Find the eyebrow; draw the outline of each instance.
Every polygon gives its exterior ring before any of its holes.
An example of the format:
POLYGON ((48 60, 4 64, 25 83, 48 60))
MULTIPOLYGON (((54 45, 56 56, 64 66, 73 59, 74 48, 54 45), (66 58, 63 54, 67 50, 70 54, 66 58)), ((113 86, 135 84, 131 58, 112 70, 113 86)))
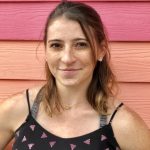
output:
MULTIPOLYGON (((62 42, 64 40, 56 39, 52 39, 47 41, 49 42, 47 43, 54 42, 62 42)), ((81 40, 87 41, 87 39, 83 38, 76 38, 72 40, 73 42, 81 40)))

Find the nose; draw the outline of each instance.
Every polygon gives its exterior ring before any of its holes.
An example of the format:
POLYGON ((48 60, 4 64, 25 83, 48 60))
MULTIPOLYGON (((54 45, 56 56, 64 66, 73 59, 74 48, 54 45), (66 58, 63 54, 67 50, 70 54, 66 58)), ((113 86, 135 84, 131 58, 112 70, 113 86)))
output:
POLYGON ((74 63, 76 59, 75 58, 74 53, 71 48, 72 47, 68 47, 64 48, 61 58, 61 61, 66 64, 70 64, 74 63))

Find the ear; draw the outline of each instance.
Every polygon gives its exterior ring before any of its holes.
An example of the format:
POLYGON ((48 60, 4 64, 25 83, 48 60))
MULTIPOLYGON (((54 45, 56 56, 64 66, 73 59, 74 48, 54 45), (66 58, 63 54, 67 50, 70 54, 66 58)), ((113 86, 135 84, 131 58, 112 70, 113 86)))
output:
POLYGON ((100 51, 98 55, 98 61, 102 62, 101 61, 103 60, 103 56, 104 57, 106 52, 101 50, 100 51))
POLYGON ((104 40, 103 42, 101 42, 100 48, 99 48, 97 57, 98 59, 98 61, 102 61, 104 56, 105 56, 106 52, 106 45, 104 40))

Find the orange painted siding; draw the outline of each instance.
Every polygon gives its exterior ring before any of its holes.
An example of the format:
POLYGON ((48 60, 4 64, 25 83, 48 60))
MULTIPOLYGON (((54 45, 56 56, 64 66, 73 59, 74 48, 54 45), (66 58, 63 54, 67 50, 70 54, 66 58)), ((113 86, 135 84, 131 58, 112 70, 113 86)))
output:
MULTIPOLYGON (((149 115, 150 105, 149 100, 150 94, 149 90, 150 88, 150 84, 148 83, 124 83, 120 82, 119 87, 120 85, 119 97, 118 95, 119 99, 120 99, 135 110, 140 114, 147 123, 149 126, 150 124, 150 119, 149 115)), ((40 84, 44 84, 45 82, 45 81, 36 80, 38 81, 29 80, 0 80, 0 102, 13 94, 17 93, 18 91, 22 91, 25 89, 36 86, 40 84)))
MULTIPOLYGON (((3 79, 8 79, 39 80, 45 80, 44 75, 44 46, 42 42, 37 41, 0 41, 0 52, 1 50, 0 57, 0 78, 3 79)), ((114 67, 114 70, 117 76, 119 82, 150 82, 150 50, 149 52, 150 47, 150 43, 148 42, 112 42, 110 43, 110 47, 112 58, 112 67, 114 67)))

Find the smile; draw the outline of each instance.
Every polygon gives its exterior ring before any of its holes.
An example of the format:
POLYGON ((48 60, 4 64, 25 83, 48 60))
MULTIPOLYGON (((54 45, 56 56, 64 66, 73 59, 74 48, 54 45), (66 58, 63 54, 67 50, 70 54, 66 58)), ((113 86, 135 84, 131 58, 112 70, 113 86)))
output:
POLYGON ((71 78, 78 74, 78 72, 82 69, 69 68, 65 68, 63 69, 59 69, 60 72, 61 70, 61 74, 62 72, 63 77, 67 78, 71 78))
POLYGON ((65 71, 77 71, 82 69, 80 69, 68 68, 64 68, 66 69, 60 69, 58 70, 65 71))

